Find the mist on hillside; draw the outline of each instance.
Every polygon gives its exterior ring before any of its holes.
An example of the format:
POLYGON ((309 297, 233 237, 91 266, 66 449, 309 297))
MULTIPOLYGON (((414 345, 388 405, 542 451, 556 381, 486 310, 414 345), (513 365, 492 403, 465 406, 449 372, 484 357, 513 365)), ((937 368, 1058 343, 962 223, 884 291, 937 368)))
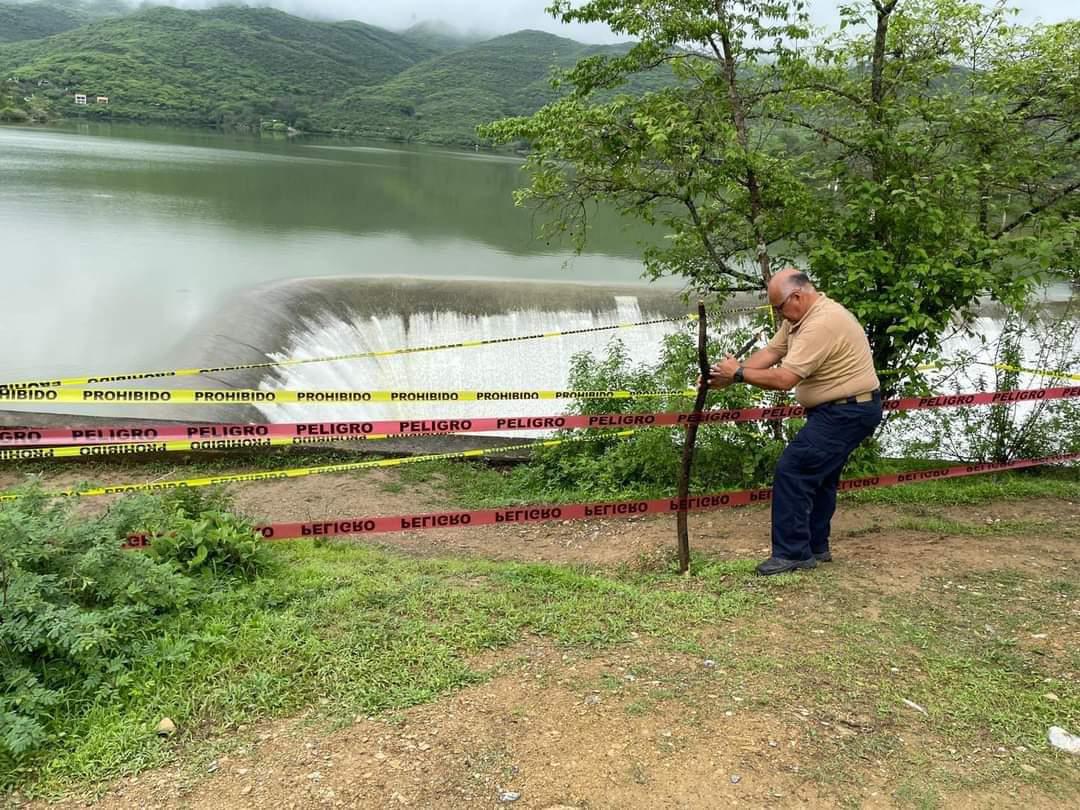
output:
MULTIPOLYGON (((383 0, 222 0, 41 0, 54 5, 90 5, 137 8, 152 5, 167 5, 187 9, 199 9, 223 5, 243 5, 274 8, 309 19, 324 21, 357 20, 399 32, 421 23, 438 26, 445 35, 472 41, 525 29, 541 30, 587 43, 610 43, 624 41, 630 38, 615 34, 603 24, 580 24, 566 25, 555 19, 546 10, 553 0, 400 0, 390 3, 383 0)), ((1026 25, 1037 21, 1053 23, 1075 16, 1074 0, 1010 0, 1019 11, 1017 21, 1026 25)), ((809 0, 808 5, 812 21, 816 25, 834 29, 839 20, 836 0, 809 0)), ((35 0, 0 0, 0 2, 31 2, 35 0)), ((988 4, 994 0, 982 0, 988 4)))
POLYGON ((90 7, 115 14, 118 9, 136 10, 150 6, 167 5, 184 9, 203 9, 218 6, 244 6, 273 8, 298 16, 317 21, 355 20, 395 31, 401 31, 420 24, 435 28, 441 35, 472 41, 526 29, 543 30, 583 42, 608 43, 625 40, 616 36, 604 25, 564 25, 545 12, 549 0, 401 0, 391 3, 378 0, 200 0, 0 0, 0 2, 44 2, 54 5, 73 7, 90 7))

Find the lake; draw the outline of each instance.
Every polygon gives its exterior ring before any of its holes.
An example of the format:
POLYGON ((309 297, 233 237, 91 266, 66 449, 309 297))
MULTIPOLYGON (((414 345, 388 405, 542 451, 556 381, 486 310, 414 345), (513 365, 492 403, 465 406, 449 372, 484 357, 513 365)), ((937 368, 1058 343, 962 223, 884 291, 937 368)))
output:
MULTIPOLYGON (((512 192, 527 180, 517 157, 387 144, 253 137, 153 127, 73 124, 58 129, 0 127, 0 227, 6 295, 0 301, 0 380, 126 372, 344 354, 583 328, 685 314, 678 282, 644 285, 638 242, 651 234, 601 209, 584 255, 575 256, 567 245, 538 241, 533 213, 513 206, 512 192)), ((202 387, 261 387, 418 390, 563 388, 575 352, 602 350, 614 333, 601 333, 472 349, 299 366, 269 372, 217 375, 185 383, 202 387)), ((113 416, 284 420, 493 415, 494 411, 524 413, 521 405, 465 405, 405 405, 236 408, 100 408, 79 411, 113 416)), ((653 361, 672 323, 618 331, 637 361, 653 361)), ((979 319, 975 336, 954 339, 950 351, 985 351, 977 337, 994 338, 1001 324, 992 309, 979 319)), ((564 402, 530 403, 529 414, 559 413, 564 402)), ((1067 300, 1071 292, 1063 284, 1049 292, 1052 299, 1067 300)))
POLYGON ((635 237, 612 216, 600 216, 586 253, 575 257, 566 245, 550 245, 536 240, 532 213, 514 207, 511 192, 525 181, 518 158, 393 145, 255 138, 160 128, 73 125, 67 129, 0 128, 0 227, 6 294, 0 304, 0 379, 136 370, 165 364, 197 365, 208 360, 200 327, 218 310, 275 281, 334 276, 640 283, 641 265, 635 237))

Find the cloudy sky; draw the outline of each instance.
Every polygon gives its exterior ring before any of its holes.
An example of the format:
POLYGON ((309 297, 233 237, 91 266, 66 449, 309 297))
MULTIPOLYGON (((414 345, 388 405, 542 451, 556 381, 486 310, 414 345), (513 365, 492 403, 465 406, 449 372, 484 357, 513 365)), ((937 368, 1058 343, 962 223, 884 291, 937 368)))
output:
MULTIPOLYGON (((619 39, 603 26, 562 25, 544 12, 550 0, 249 0, 250 5, 269 5, 303 16, 330 20, 355 19, 391 29, 401 29, 419 21, 436 19, 450 23, 460 30, 499 34, 529 28, 544 30, 586 42, 611 42, 619 39)), ((1021 10, 1020 21, 1027 23, 1036 21, 1053 22, 1077 16, 1075 0, 1014 0, 1013 4, 1021 10)), ((809 0, 814 21, 820 25, 827 25, 837 20, 835 0, 809 0)), ((171 4, 187 7, 197 7, 216 4, 222 0, 165 0, 171 4)))

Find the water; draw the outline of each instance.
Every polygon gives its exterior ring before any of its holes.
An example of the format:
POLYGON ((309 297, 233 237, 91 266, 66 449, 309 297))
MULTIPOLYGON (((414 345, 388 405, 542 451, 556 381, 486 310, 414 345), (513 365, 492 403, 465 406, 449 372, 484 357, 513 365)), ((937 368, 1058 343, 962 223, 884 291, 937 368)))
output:
MULTIPOLYGON (((0 301, 0 379, 122 371, 208 362, 205 329, 216 311, 277 280, 331 276, 366 278, 389 276, 638 283, 641 270, 636 234, 602 211, 585 255, 574 257, 567 246, 536 241, 531 213, 514 208, 511 194, 524 180, 518 159, 429 149, 329 142, 292 142, 133 126, 82 127, 69 131, 0 127, 0 207, 5 295, 0 301)), ((229 353, 211 358, 216 363, 237 359, 229 353)))
MULTIPOLYGON (((0 380, 136 371, 361 352, 563 330, 686 314, 675 283, 643 286, 638 241, 651 235, 599 211, 587 252, 575 258, 567 246, 537 241, 532 214, 513 207, 511 192, 525 181, 517 158, 377 144, 268 140, 158 128, 82 126, 68 131, 0 127, 0 231, 3 235, 5 295, 0 300, 0 380)), ((191 384, 213 387, 453 390, 563 388, 574 352, 602 350, 613 335, 625 341, 636 361, 655 362, 662 338, 678 326, 658 325, 639 329, 442 352, 286 368, 270 373, 216 375, 191 384)), ((565 402, 234 408, 100 408, 83 411, 114 416, 285 420, 551 414, 561 411, 565 402)), ((950 341, 948 354, 979 349, 978 335, 993 340, 1000 331, 1001 313, 989 309, 979 316, 974 334, 950 341)), ((988 370, 974 366, 959 386, 969 391, 988 370)), ((1050 302, 1068 301, 1071 290, 1061 284, 1048 292, 1050 302)), ((1043 381, 1029 377, 1022 384, 1035 388, 1043 381)))

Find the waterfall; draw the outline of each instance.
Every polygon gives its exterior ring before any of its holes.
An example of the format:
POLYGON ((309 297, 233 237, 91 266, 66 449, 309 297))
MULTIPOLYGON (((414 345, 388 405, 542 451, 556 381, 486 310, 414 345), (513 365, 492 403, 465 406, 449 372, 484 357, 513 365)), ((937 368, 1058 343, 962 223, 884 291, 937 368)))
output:
MULTIPOLYGON (((425 306, 422 299, 412 311, 333 312, 306 318, 289 331, 282 348, 270 356, 275 360, 373 352, 582 329, 685 315, 686 308, 673 293, 549 284, 543 301, 534 296, 510 308, 495 301, 508 290, 488 282, 474 285, 460 284, 460 301, 444 300, 437 306, 425 306), (566 294, 561 304, 551 293, 554 286, 566 294)), ((281 367, 262 380, 259 387, 300 389, 443 391, 466 390, 553 390, 567 388, 573 355, 586 350, 598 355, 616 338, 624 343, 634 363, 654 364, 660 357, 663 337, 686 328, 684 324, 669 322, 622 329, 427 352, 281 367)), ((392 403, 261 406, 263 417, 274 421, 457 418, 492 416, 546 416, 565 412, 566 400, 392 403)), ((540 434, 515 432, 519 436, 540 434)))

